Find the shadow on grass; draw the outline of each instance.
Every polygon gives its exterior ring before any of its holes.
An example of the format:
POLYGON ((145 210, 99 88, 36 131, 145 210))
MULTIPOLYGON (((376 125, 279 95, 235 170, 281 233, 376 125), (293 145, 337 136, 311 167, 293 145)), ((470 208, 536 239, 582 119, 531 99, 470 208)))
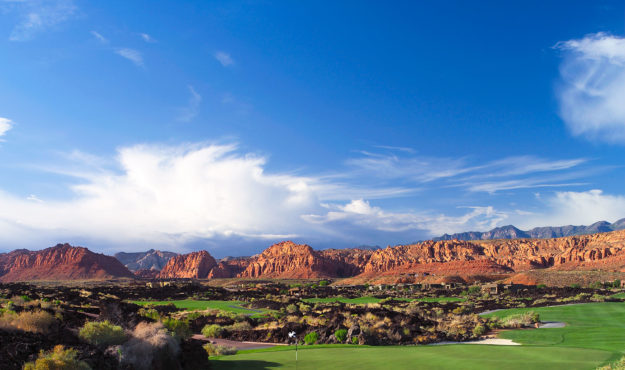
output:
POLYGON ((247 360, 231 361, 227 361, 211 360, 211 369, 217 369, 221 370, 223 369, 227 370, 232 369, 242 369, 265 370, 274 369, 283 365, 279 363, 259 360, 247 360))

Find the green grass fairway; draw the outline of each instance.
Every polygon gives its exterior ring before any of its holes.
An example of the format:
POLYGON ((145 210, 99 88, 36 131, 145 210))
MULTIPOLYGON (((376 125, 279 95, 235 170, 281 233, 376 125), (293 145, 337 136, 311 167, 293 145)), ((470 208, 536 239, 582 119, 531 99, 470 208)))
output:
MULTIPOLYGON (((525 311, 534 311, 539 313, 542 321, 564 321, 568 325, 563 328, 512 330, 502 332, 499 337, 511 339, 523 344, 522 346, 462 345, 424 346, 383 346, 379 347, 342 345, 305 347, 299 351, 298 369, 345 368, 372 369, 584 369, 592 369, 618 359, 625 353, 625 303, 606 302, 552 307, 514 309, 499 311, 489 315, 503 317, 525 311)), ((290 346, 266 350, 242 352, 236 355, 210 359, 214 369, 295 369, 294 350, 290 346)))
MULTIPOLYGON (((343 297, 330 297, 326 298, 311 298, 303 299, 303 301, 311 303, 324 303, 339 302, 347 304, 361 304, 378 303, 383 299, 372 297, 344 298, 343 297)), ((426 297, 424 298, 413 299, 409 298, 396 298, 397 300, 410 301, 435 302, 454 302, 463 301, 463 298, 449 297, 426 297)))
POLYGON ((502 317, 521 312, 532 311, 539 313, 541 321, 563 321, 568 325, 563 328, 503 331, 499 337, 510 339, 522 344, 543 345, 550 345, 562 347, 572 347, 607 350, 609 351, 625 353, 625 303, 604 302, 606 303, 594 303, 525 309, 513 309, 496 312, 486 316, 495 316, 502 317))
MULTIPOLYGON (((594 350, 565 348, 509 346, 467 345, 425 346, 402 346, 363 347, 347 346, 336 348, 308 348, 299 351, 297 369, 303 369, 425 369, 552 369, 592 369, 597 365, 606 361, 611 356, 610 352, 594 350)), ((295 351, 284 351, 248 353, 211 359, 211 364, 214 369, 295 369, 295 351)))
POLYGON ((264 314, 270 312, 270 310, 262 309, 256 309, 252 310, 239 306, 245 302, 237 301, 202 300, 192 300, 189 299, 185 300, 163 301, 130 301, 133 303, 140 305, 160 305, 173 304, 178 308, 179 308, 191 311, 196 310, 200 310, 217 309, 234 313, 255 316, 264 314))

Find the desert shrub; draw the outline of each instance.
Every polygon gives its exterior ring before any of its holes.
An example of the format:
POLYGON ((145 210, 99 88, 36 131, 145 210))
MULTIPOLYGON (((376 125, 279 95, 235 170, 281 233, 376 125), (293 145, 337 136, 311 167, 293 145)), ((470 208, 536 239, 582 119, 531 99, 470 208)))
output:
POLYGON ((529 326, 535 323, 539 322, 539 314, 532 311, 529 311, 524 313, 511 315, 511 316, 504 317, 501 321, 502 321, 504 327, 511 328, 516 328, 525 326, 529 326))
POLYGON ((14 313, 11 311, 6 311, 0 318, 0 328, 21 330, 36 333, 40 333, 44 334, 49 332, 51 326, 56 320, 52 315, 44 311, 25 311, 18 314, 14 313))
POLYGON ((153 308, 143 308, 139 309, 138 314, 144 317, 157 321, 160 319, 160 313, 156 310, 153 308))
POLYGON ((481 325, 478 325, 473 328, 473 332, 474 336, 478 337, 484 335, 486 332, 486 328, 485 326, 480 324, 481 325))
POLYGON ((304 342, 308 345, 312 345, 312 344, 316 343, 319 337, 318 333, 313 331, 313 332, 308 333, 304 338, 304 342))
POLYGON ((453 313, 457 315, 461 315, 469 312, 469 310, 468 308, 463 306, 459 306, 452 310, 453 313))
POLYGON ((126 335, 123 329, 119 326, 113 324, 108 321, 102 321, 100 322, 88 322, 79 330, 79 337, 83 340, 89 343, 102 348, 114 345, 122 344, 126 339, 126 335))
POLYGON ((546 288, 546 285, 544 284, 539 284, 535 287, 538 289, 541 289, 546 288))
POLYGON ((597 368, 597 370, 625 370, 625 357, 621 357, 620 359, 615 362, 609 364, 602 367, 597 368))
POLYGON ((204 326, 201 332, 203 336, 211 338, 220 337, 223 332, 223 328, 220 325, 214 324, 204 326))
POLYGON ((238 322, 231 325, 227 327, 228 330, 233 331, 238 331, 251 330, 252 328, 251 324, 249 322, 245 321, 241 322, 238 322))
POLYGON ((171 335, 180 340, 184 340, 189 338, 192 335, 188 322, 172 318, 168 318, 162 321, 162 322, 165 327, 171 334, 171 335))
POLYGON ((139 370, 146 370, 156 368, 176 368, 176 357, 180 350, 178 342, 175 338, 168 334, 167 330, 162 323, 152 323, 141 322, 133 330, 131 339, 120 347, 120 359, 122 364, 131 366, 139 370))
POLYGON ((353 336, 351 340, 352 344, 357 344, 355 345, 359 344, 359 340, 358 337, 354 336, 353 336))
POLYGON ((307 305, 303 303, 300 303, 299 306, 299 310, 303 313, 309 313, 311 310, 311 306, 307 305))
POLYGON ((289 304, 286 308, 287 313, 292 314, 297 313, 298 311, 298 307, 294 304, 289 304))
POLYGON ((41 351, 35 362, 29 362, 24 365, 24 370, 90 370, 91 368, 87 363, 76 358, 78 353, 75 349, 66 349, 61 345, 56 345, 52 351, 48 352, 41 351))
POLYGON ((481 292, 481 290, 480 286, 475 285, 468 288, 467 293, 468 294, 473 295, 477 294, 481 292))
POLYGON ((533 303, 534 306, 539 305, 545 304, 549 302, 549 300, 548 299, 540 298, 538 299, 536 299, 533 303))
POLYGON ((580 284, 574 283, 575 284, 571 284, 570 287, 573 288, 579 288, 581 287, 580 284))
POLYGON ((345 342, 347 335, 347 330, 345 329, 340 329, 335 331, 334 335, 338 342, 341 343, 345 342))
POLYGON ((320 282, 319 280, 319 286, 324 287, 328 285, 329 283, 329 282, 325 280, 321 280, 320 282))
POLYGON ((207 344, 202 347, 205 349, 209 356, 235 355, 238 351, 237 347, 219 345, 215 345, 210 343, 207 344))

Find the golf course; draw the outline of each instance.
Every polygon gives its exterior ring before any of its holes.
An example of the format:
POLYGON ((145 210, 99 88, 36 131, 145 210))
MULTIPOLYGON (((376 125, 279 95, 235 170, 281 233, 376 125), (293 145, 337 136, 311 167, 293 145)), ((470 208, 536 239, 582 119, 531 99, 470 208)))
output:
POLYGON ((625 352, 625 303, 603 302, 548 307, 501 310, 487 315, 501 317, 528 311, 538 312, 542 322, 563 322, 567 325, 562 328, 550 328, 509 330, 500 332, 499 337, 512 340, 522 345, 510 346, 455 344, 432 346, 371 346, 337 345, 299 346, 297 365, 295 359, 295 348, 283 346, 261 350, 240 351, 237 355, 210 358, 214 369, 273 369, 282 368, 301 369, 344 368, 375 369, 383 368, 394 369, 529 369, 592 369, 617 361, 625 352))

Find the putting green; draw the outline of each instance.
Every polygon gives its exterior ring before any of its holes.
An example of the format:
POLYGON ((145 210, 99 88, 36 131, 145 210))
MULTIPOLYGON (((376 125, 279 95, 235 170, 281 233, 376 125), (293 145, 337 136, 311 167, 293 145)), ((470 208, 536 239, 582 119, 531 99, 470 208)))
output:
POLYGON ((522 344, 541 345, 549 345, 563 347, 573 347, 606 350, 616 352, 625 353, 625 303, 605 302, 601 303, 577 304, 560 306, 526 309, 514 309, 499 311, 486 316, 504 317, 512 314, 530 311, 539 313, 541 321, 558 321, 566 323, 566 327, 562 328, 505 331, 500 334, 501 338, 510 339, 522 344))
MULTIPOLYGON (((465 345, 423 346, 395 346, 363 347, 346 345, 305 347, 299 351, 297 369, 346 368, 371 369, 523 369, 592 369, 620 358, 625 352, 625 303, 613 303, 608 302, 551 307, 504 310, 488 315, 502 317, 526 311, 539 312, 542 321, 563 321, 568 325, 563 328, 512 330, 501 332, 500 337, 514 340, 525 345, 519 346, 465 345)), ((283 348, 252 352, 210 359, 214 369, 257 369, 296 368, 293 348, 283 348)))
MULTIPOLYGON (((309 348, 299 351, 297 369, 339 369, 343 368, 372 369, 523 369, 590 369, 608 360, 611 356, 611 352, 594 350, 565 348, 475 345, 418 346, 405 346, 359 347, 346 345, 338 348, 309 348)), ((211 359, 212 369, 275 369, 282 368, 295 369, 295 352, 291 350, 285 351, 250 353, 211 359)))

